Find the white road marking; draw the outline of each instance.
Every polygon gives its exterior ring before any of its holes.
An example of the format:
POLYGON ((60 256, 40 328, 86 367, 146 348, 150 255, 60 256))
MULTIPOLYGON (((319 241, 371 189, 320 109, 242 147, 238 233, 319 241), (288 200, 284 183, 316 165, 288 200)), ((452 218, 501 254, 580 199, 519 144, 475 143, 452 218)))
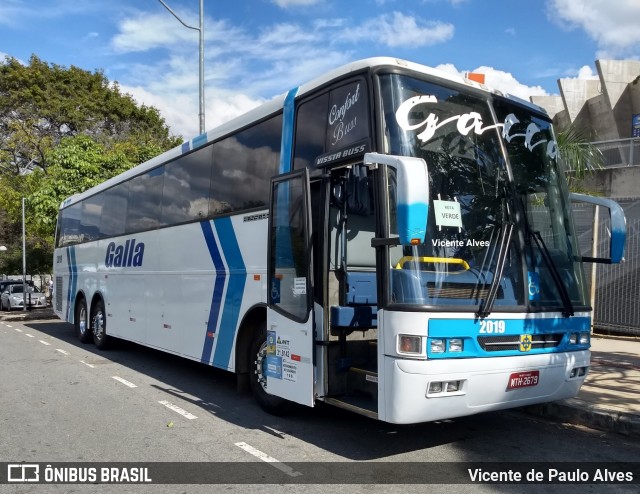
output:
POLYGON ((14 326, 8 324, 2 323, 6 325, 6 327, 11 328, 14 326))
POLYGON ((135 388, 138 386, 118 376, 112 376, 113 379, 131 388, 135 388))
POLYGON ((23 331, 23 330, 18 328, 14 328, 15 331, 22 333, 23 331))
POLYGON ((292 477, 296 477, 302 475, 300 472, 295 471, 290 467, 282 463, 278 460, 255 448, 243 442, 239 442, 234 444, 257 458, 272 465, 274 467, 278 469, 288 475, 292 477))
POLYGON ((165 400, 164 400, 157 402, 172 410, 182 415, 188 419, 192 420, 197 418, 198 417, 177 406, 165 400))
POLYGON ((80 360, 81 363, 91 368, 95 368, 95 365, 90 364, 82 360, 80 360))
POLYGON ((34 335, 33 335, 26 333, 25 334, 25 335, 31 338, 34 338, 34 335))
POLYGON ((45 341, 41 340, 38 341, 44 345, 48 346, 52 345, 51 344, 45 341))
POLYGON ((69 354, 70 356, 69 352, 66 351, 62 349, 56 349, 56 351, 68 356, 69 354))

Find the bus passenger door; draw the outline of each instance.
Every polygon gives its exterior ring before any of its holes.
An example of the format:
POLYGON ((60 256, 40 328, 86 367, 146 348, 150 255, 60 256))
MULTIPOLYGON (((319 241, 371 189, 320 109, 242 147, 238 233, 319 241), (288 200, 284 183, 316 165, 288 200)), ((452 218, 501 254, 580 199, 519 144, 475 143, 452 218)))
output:
POLYGON ((312 281, 311 234, 309 180, 308 171, 305 169, 272 179, 269 219, 268 287, 266 376, 268 393, 305 405, 314 406, 314 390, 313 333, 314 329, 312 281))

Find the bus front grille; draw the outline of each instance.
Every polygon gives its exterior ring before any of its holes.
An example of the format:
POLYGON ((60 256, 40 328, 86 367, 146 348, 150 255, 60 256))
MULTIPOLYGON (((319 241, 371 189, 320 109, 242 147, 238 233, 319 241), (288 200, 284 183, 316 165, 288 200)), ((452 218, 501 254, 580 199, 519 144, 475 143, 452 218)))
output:
MULTIPOLYGON (((475 300, 483 300, 487 298, 489 287, 490 286, 467 283, 434 283, 430 282, 426 284, 428 291, 428 296, 432 298, 464 299, 475 300)), ((499 288, 497 294, 497 299, 503 298, 502 288, 499 288)))
MULTIPOLYGON (((487 352, 512 351, 521 349, 521 335, 503 335, 499 336, 479 336, 477 340, 481 348, 487 352)), ((560 345, 560 344, 565 333, 552 333, 548 334, 533 334, 529 349, 539 349, 554 348, 560 345)))

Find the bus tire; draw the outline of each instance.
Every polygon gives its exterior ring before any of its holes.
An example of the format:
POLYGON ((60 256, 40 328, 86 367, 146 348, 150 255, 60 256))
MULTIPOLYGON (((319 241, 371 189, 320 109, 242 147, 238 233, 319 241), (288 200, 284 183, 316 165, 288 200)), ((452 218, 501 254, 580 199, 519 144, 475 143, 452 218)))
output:
POLYGON ((104 304, 102 300, 98 300, 94 306, 91 317, 91 327, 94 343, 98 349, 103 350, 107 348, 109 344, 109 338, 106 329, 106 317, 104 308, 104 304))
POLYGON ((79 298, 75 307, 74 324, 76 336, 81 343, 88 343, 93 341, 92 334, 89 325, 89 320, 86 302, 84 298, 79 298))
POLYGON ((267 390, 267 385, 265 372, 266 368, 266 324, 264 321, 254 334, 250 348, 249 359, 249 379, 252 392, 256 400, 262 409, 268 413, 278 416, 286 414, 291 410, 293 403, 282 398, 269 394, 267 390))

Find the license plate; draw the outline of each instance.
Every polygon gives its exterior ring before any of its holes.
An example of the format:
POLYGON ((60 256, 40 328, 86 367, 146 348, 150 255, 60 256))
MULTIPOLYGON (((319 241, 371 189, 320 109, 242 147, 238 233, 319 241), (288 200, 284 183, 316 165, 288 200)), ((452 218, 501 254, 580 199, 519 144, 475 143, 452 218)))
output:
POLYGON ((534 370, 536 371, 519 372, 511 374, 508 381, 507 390, 519 389, 520 388, 535 386, 539 383, 539 370, 534 370))

